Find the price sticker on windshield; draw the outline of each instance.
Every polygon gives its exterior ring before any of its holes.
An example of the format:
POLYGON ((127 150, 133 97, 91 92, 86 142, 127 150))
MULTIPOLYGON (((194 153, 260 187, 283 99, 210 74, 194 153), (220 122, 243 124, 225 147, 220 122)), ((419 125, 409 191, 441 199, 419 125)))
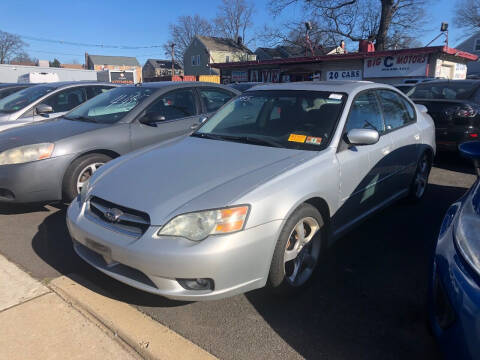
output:
POLYGON ((320 145, 322 141, 322 138, 320 137, 312 137, 310 136, 306 138, 306 142, 307 144, 316 145, 320 145))
POLYGON ((304 143, 306 139, 306 135, 294 134, 290 134, 288 141, 293 142, 304 143))

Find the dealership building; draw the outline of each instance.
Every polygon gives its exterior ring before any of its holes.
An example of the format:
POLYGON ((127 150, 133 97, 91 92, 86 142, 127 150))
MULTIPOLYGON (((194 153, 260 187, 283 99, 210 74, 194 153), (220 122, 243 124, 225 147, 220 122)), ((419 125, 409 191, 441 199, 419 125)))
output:
POLYGON ((305 57, 284 58, 255 61, 218 63, 210 64, 210 66, 220 69, 221 83, 244 82, 286 82, 316 80, 330 81, 343 80, 367 80, 392 84, 403 82, 408 79, 444 78, 449 79, 466 79, 467 63, 471 61, 477 61, 478 56, 470 53, 445 46, 439 46, 382 51, 369 51, 371 46, 360 46, 359 52, 305 57))

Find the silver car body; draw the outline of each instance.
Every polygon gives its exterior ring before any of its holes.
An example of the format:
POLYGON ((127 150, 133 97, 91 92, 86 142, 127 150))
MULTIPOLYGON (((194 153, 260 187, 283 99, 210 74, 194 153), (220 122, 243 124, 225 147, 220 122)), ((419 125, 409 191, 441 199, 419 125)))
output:
MULTIPOLYGON (((63 82, 40 84, 35 86, 51 86, 54 90, 29 103, 20 109, 12 113, 4 113, 0 112, 0 131, 24 125, 38 121, 43 121, 47 119, 55 119, 67 113, 68 111, 57 112, 41 115, 35 113, 35 107, 56 94, 67 89, 84 87, 101 86, 107 86, 113 88, 118 86, 117 84, 81 81, 82 82, 77 81, 75 82, 63 82)), ((8 101, 8 98, 4 99, 8 101)))
POLYGON ((425 151, 435 154, 434 125, 430 116, 416 107, 416 122, 381 136, 376 144, 342 149, 343 130, 353 100, 360 92, 371 89, 386 89, 400 93, 391 86, 366 82, 319 83, 262 84, 252 91, 291 90, 325 91, 348 94, 343 111, 328 147, 321 151, 296 150, 190 137, 173 143, 161 144, 120 157, 100 169, 92 179, 86 202, 74 201, 68 209, 67 222, 77 253, 85 260, 108 275, 132 286, 173 299, 188 300, 217 299, 265 286, 274 249, 283 226, 291 214, 305 201, 320 209, 327 222, 331 242, 371 214, 407 194, 420 156, 425 151), (229 235, 212 235, 199 243, 182 237, 156 236, 158 230, 177 215, 208 209, 221 208, 248 203, 250 210, 244 230, 229 235), (142 236, 132 236, 113 224, 103 221, 92 213, 92 198, 105 200, 101 209, 120 207, 126 211, 141 212, 148 221, 148 227, 142 236), (215 285, 214 291, 187 290, 176 280, 184 278, 212 278, 215 285))

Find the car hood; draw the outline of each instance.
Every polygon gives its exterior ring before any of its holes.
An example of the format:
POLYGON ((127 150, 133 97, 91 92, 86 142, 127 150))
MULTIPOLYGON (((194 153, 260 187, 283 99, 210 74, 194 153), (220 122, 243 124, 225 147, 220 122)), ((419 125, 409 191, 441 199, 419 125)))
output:
MULTIPOLYGON (((61 118, 29 123, 25 125, 12 128, 4 131, 0 131, 0 151, 24 145, 48 142, 53 143, 61 139, 83 133, 89 131, 105 127, 110 125, 94 123, 68 120, 61 118)), ((16 121, 8 123, 16 123, 16 121)), ((0 121, 0 129, 2 124, 0 121)))
POLYGON ((93 179, 91 194, 118 205, 149 213, 152 225, 162 225, 175 215, 186 212, 228 206, 241 196, 289 168, 296 166, 318 154, 317 152, 286 149, 215 140, 189 137, 181 141, 159 146, 117 159, 100 170, 100 174, 93 179))

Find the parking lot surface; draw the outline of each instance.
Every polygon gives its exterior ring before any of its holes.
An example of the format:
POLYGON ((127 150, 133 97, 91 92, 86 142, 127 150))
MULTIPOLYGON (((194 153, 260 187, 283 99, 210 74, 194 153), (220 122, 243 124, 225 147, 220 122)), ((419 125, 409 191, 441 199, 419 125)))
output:
POLYGON ((136 306, 145 313, 222 359, 282 358, 353 359, 439 359, 439 354, 433 339, 428 333, 425 321, 425 301, 429 262, 442 217, 449 205, 461 196, 476 179, 468 164, 452 156, 438 158, 430 176, 430 185, 423 201, 416 205, 399 203, 372 217, 338 242, 330 249, 313 282, 313 286, 300 295, 292 298, 280 298, 272 296, 264 289, 218 301, 192 303, 176 302, 138 291, 109 278, 88 266, 74 254, 65 224, 66 206, 0 206, 0 252, 26 270, 35 278, 46 281, 61 275, 74 274, 87 281, 94 290, 136 306))

